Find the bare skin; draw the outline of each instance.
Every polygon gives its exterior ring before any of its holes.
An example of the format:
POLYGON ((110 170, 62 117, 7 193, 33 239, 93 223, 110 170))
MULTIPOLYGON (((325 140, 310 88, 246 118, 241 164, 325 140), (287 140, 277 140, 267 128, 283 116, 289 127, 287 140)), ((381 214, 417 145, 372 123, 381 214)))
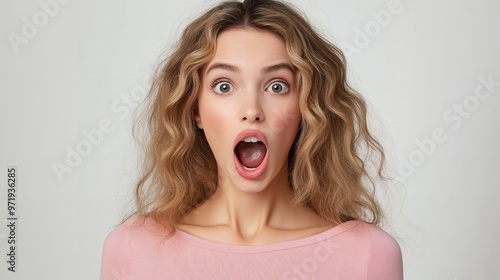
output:
POLYGON ((304 238, 332 228, 333 224, 322 218, 306 206, 296 207, 292 206, 292 193, 288 184, 287 157, 300 123, 300 115, 295 77, 284 42, 270 32, 251 29, 231 29, 221 33, 217 40, 217 50, 215 56, 204 70, 202 78, 202 87, 198 100, 198 111, 194 113, 198 128, 203 129, 217 162, 219 179, 216 193, 200 206, 186 215, 176 227, 180 230, 204 239, 222 243, 246 245, 267 244, 304 238), (267 139, 267 150, 264 171, 257 175, 235 168, 234 144, 239 135, 248 130, 257 131, 267 139))
MULTIPOLYGON (((246 193, 234 188, 220 186, 214 195, 202 205, 185 216, 181 223, 177 225, 178 229, 204 239, 221 243, 244 245, 268 244, 304 238, 330 229, 335 225, 320 217, 316 213, 306 206, 295 208, 291 203, 292 194, 287 184, 278 179, 273 181, 271 186, 258 193, 246 193)), ((286 173, 286 164, 281 172, 286 173)))

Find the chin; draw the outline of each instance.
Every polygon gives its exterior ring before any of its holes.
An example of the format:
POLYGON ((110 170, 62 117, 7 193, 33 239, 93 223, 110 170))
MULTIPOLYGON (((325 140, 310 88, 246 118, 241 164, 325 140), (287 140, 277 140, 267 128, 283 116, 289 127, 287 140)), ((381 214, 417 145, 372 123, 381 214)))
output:
MULTIPOLYGON (((282 172, 283 170, 273 172, 268 169, 257 179, 247 179, 242 177, 237 174, 233 174, 233 176, 229 180, 234 187, 241 191, 246 193, 253 194, 259 193, 265 191, 272 186, 278 186, 282 180, 280 180, 281 175, 286 174, 283 176, 288 176, 288 172, 282 172)), ((286 178, 285 181, 288 182, 288 178, 286 178)), ((284 166, 285 170, 288 167, 284 166)))
POLYGON ((270 180, 260 179, 254 180, 250 180, 242 178, 238 178, 235 180, 231 180, 232 183, 234 187, 243 192, 252 194, 261 192, 265 190, 266 190, 270 183, 270 180))

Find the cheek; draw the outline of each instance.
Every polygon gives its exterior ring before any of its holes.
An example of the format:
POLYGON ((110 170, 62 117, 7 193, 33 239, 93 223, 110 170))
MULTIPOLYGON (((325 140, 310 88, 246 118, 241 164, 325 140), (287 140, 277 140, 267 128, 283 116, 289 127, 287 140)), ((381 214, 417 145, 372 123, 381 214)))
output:
POLYGON ((278 157, 273 157, 273 160, 278 160, 280 165, 284 161, 285 161, 298 131, 301 118, 297 99, 293 98, 282 102, 282 100, 273 103, 270 111, 270 121, 269 125, 270 133, 274 135, 271 146, 273 149, 272 153, 273 153, 278 157))
POLYGON ((216 109, 221 105, 212 98, 208 92, 202 91, 198 99, 198 123, 201 129, 205 130, 205 134, 209 133, 214 127, 217 128, 215 124, 220 121, 223 117, 221 110, 216 109))
POLYGON ((272 120, 270 128, 274 133, 282 133, 287 132, 295 134, 297 129, 300 122, 300 111, 298 105, 298 101, 293 100, 293 101, 286 104, 282 104, 281 106, 274 106, 272 110, 272 120))
POLYGON ((222 132, 226 130, 224 120, 227 120, 227 117, 223 110, 219 110, 211 108, 206 110, 201 114, 201 118, 203 126, 204 131, 208 138, 209 136, 216 135, 222 136, 222 132))
POLYGON ((200 108, 200 116, 201 122, 203 126, 203 130, 211 149, 214 154, 216 158, 218 158, 218 154, 226 149, 227 151, 227 146, 232 144, 229 139, 228 136, 230 132, 230 126, 228 120, 231 118, 228 114, 227 110, 220 109, 220 106, 204 106, 200 108))

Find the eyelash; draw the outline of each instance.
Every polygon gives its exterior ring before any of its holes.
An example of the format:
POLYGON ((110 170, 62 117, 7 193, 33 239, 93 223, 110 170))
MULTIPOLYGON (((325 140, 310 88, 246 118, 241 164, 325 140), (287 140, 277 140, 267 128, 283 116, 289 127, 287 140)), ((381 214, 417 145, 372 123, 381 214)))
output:
POLYGON ((210 87, 211 87, 213 93, 217 95, 225 95, 225 93, 220 93, 216 92, 215 87, 220 83, 225 82, 231 85, 232 86, 234 90, 234 87, 229 79, 223 78, 217 78, 210 83, 210 87))
MULTIPOLYGON (((220 95, 222 94, 217 93, 214 88, 215 88, 216 85, 222 82, 226 82, 230 84, 234 89, 234 87, 230 80, 226 78, 215 78, 210 84, 210 86, 214 94, 220 95)), ((285 80, 286 79, 280 78, 276 78, 267 83, 267 84, 265 88, 266 89, 272 84, 276 82, 280 82, 286 85, 287 89, 288 90, 280 94, 286 94, 289 92, 290 88, 290 83, 285 80)))
MULTIPOLYGON (((280 82, 286 85, 287 89, 285 92, 281 93, 280 92, 279 95, 287 94, 289 92, 290 88, 290 83, 285 80, 286 79, 281 78, 277 78, 272 80, 267 84, 266 89, 272 84, 276 82, 280 82)), ((277 94, 279 93, 277 93, 275 93, 277 94)))
POLYGON ((227 82, 231 84, 230 80, 225 78, 218 78, 214 79, 210 84, 210 86, 211 88, 216 87, 214 86, 221 82, 227 82))

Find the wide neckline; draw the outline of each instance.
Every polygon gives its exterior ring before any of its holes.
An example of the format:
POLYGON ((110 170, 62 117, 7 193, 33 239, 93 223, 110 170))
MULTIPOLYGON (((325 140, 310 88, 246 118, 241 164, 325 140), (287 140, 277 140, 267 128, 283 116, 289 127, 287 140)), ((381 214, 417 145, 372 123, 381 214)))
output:
POLYGON ((321 242, 340 234, 362 223, 360 220, 351 220, 335 226, 322 232, 306 237, 298 239, 266 244, 254 245, 242 245, 222 243, 201 238, 181 230, 177 229, 172 237, 177 239, 189 245, 209 250, 216 251, 234 253, 260 253, 283 250, 301 247, 321 242))

